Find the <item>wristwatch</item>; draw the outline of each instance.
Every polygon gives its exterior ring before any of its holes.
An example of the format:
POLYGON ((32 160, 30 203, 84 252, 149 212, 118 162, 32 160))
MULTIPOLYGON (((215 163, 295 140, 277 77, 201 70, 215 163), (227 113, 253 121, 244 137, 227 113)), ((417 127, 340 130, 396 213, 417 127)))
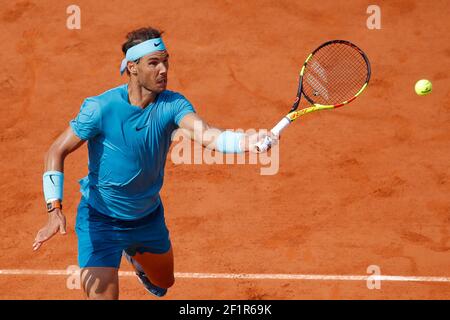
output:
POLYGON ((62 204, 60 200, 58 199, 56 200, 54 200, 47 203, 47 212, 50 212, 57 208, 62 209, 62 204))

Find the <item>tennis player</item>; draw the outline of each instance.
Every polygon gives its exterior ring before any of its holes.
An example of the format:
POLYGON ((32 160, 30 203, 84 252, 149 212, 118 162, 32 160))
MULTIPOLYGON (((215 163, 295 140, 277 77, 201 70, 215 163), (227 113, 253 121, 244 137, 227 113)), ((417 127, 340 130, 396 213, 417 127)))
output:
POLYGON ((169 56, 159 30, 152 28, 141 28, 128 34, 122 50, 125 55, 120 68, 121 75, 125 72, 129 75, 129 82, 109 90, 99 95, 85 99, 77 116, 71 121, 69 126, 53 143, 46 154, 43 178, 43 188, 49 216, 47 224, 39 231, 33 244, 33 249, 38 250, 43 243, 58 233, 66 234, 66 219, 62 210, 64 171, 64 161, 67 156, 88 141, 88 175, 80 180, 81 199, 78 208, 76 222, 76 231, 78 238, 78 260, 81 271, 81 282, 87 299, 118 299, 118 269, 123 256, 132 264, 140 281, 148 291, 161 298, 174 283, 174 264, 172 247, 164 216, 164 208, 159 193, 163 184, 165 162, 173 131, 180 128, 204 146, 225 153, 257 152, 255 145, 267 136, 259 134, 250 135, 221 130, 210 126, 197 115, 192 105, 183 95, 166 89, 168 80, 169 56))

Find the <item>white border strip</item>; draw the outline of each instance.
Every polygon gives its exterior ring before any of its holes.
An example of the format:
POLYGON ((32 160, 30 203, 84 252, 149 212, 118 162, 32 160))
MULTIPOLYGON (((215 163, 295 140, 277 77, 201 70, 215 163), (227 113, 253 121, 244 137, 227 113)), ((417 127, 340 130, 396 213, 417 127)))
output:
MULTIPOLYGON (((198 279, 240 279, 263 280, 305 280, 328 281, 387 281, 410 282, 433 282, 450 283, 450 277, 436 277, 414 276, 398 276, 376 275, 330 275, 308 274, 238 274, 216 273, 185 273, 175 272, 175 278, 198 279)), ((60 270, 44 270, 22 269, 0 269, 0 275, 28 275, 51 276, 66 276, 78 273, 80 271, 60 270)), ((128 271, 119 271, 119 276, 127 277, 135 275, 134 272, 128 271)))

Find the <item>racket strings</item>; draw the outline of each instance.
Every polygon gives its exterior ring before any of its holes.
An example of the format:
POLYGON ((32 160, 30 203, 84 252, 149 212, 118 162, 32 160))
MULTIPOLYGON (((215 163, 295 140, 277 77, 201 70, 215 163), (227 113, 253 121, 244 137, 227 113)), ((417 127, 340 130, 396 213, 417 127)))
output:
POLYGON ((308 99, 317 104, 331 105, 338 104, 353 98, 367 81, 368 71, 367 63, 359 51, 355 48, 347 44, 339 43, 333 43, 323 47, 316 51, 308 62, 303 77, 303 92, 308 99))

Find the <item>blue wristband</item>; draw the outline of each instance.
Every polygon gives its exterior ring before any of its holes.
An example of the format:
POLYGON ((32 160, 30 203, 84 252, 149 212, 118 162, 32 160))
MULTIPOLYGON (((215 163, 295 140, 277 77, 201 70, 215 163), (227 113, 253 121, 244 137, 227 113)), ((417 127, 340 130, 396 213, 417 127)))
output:
POLYGON ((240 147, 240 142, 245 135, 242 133, 237 133, 230 131, 223 131, 219 136, 216 141, 216 149, 221 152, 224 153, 241 153, 243 152, 240 147))
POLYGON ((64 173, 57 171, 48 171, 43 174, 43 185, 44 195, 46 202, 52 199, 56 199, 63 200, 63 193, 64 173))

